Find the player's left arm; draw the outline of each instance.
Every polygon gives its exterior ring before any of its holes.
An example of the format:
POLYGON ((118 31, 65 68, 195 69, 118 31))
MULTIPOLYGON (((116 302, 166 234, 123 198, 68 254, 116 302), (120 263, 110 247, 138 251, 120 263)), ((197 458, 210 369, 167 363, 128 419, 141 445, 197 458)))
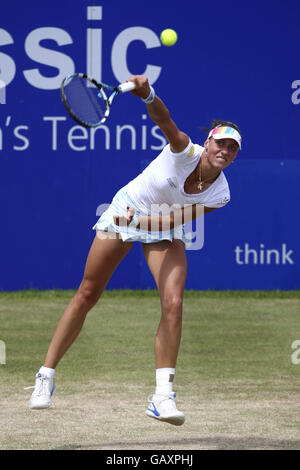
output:
MULTIPOLYGON (((212 212, 218 208, 210 208, 206 207, 202 204, 194 204, 176 210, 167 215, 159 215, 137 216, 135 220, 135 226, 140 229, 148 231, 161 231, 173 229, 175 227, 192 221, 207 213, 212 212)), ((128 226, 134 218, 135 212, 133 208, 128 207, 126 215, 114 216, 114 223, 119 226, 128 226)))
MULTIPOLYGON (((148 113, 151 119, 158 125, 170 144, 170 148, 173 153, 178 153, 183 151, 188 146, 189 140, 189 136, 180 130, 179 129, 171 117, 169 111, 161 99, 156 95, 152 103, 147 104, 148 113)), ((137 75, 131 77, 130 80, 134 82, 136 86, 135 88, 131 93, 139 97, 144 99, 148 97, 150 93, 150 87, 147 77, 137 75)))

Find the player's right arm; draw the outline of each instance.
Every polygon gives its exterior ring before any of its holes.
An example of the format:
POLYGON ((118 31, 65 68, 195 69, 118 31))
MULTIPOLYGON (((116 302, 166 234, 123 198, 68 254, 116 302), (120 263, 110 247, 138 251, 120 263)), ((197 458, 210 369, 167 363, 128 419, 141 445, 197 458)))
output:
MULTIPOLYGON (((156 94, 154 101, 146 106, 150 117, 159 127, 169 142, 171 151, 174 153, 182 152, 187 146, 189 142, 189 136, 183 132, 179 130, 177 126, 171 117, 169 111, 161 99, 156 94)), ((150 95, 150 86, 146 77, 137 75, 131 77, 129 81, 134 81, 136 88, 131 92, 135 95, 145 99, 150 95)))

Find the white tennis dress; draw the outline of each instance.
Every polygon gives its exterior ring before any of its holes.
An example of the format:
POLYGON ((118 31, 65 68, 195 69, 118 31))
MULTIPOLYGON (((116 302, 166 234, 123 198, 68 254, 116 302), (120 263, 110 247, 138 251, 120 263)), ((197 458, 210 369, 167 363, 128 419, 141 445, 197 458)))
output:
POLYGON ((93 229, 120 233, 123 241, 140 241, 144 243, 151 243, 163 240, 171 240, 178 238, 186 242, 184 234, 184 226, 178 226, 171 230, 159 232, 149 232, 131 227, 119 227, 113 223, 113 215, 125 215, 128 206, 133 207, 138 215, 162 214, 166 215, 175 209, 189 205, 200 204, 210 208, 219 208, 230 202, 230 190, 225 176, 222 171, 217 179, 204 191, 198 194, 189 194, 184 191, 184 185, 186 180, 196 167, 204 150, 202 146, 189 142, 188 146, 181 153, 173 153, 170 149, 170 144, 166 145, 160 154, 138 176, 117 192, 110 206, 101 216, 93 229))

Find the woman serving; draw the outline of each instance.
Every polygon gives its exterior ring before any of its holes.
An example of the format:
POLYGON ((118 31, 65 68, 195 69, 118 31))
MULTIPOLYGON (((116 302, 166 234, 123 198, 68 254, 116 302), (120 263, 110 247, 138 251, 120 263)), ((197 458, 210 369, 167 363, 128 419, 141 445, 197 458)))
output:
POLYGON ((144 255, 157 287, 161 303, 161 317, 155 337, 156 387, 145 414, 155 419, 177 425, 183 424, 186 416, 176 408, 176 395, 173 390, 173 384, 181 337, 183 296, 187 270, 185 247, 185 238, 182 224, 196 218, 201 214, 223 207, 230 199, 229 187, 223 171, 236 157, 241 146, 241 133, 235 124, 225 121, 215 121, 203 146, 192 143, 188 135, 180 130, 170 116, 168 109, 150 86, 146 77, 134 76, 129 79, 137 86, 131 93, 142 99, 145 103, 150 117, 160 128, 169 142, 163 150, 142 173, 117 192, 110 206, 102 215, 94 227, 96 234, 88 255, 82 281, 75 295, 63 313, 50 344, 44 364, 37 373, 35 385, 30 401, 31 409, 48 408, 51 404, 51 397, 54 391, 54 373, 56 366, 79 334, 87 314, 97 302, 115 270, 123 258, 127 255, 135 241, 142 243, 144 255))

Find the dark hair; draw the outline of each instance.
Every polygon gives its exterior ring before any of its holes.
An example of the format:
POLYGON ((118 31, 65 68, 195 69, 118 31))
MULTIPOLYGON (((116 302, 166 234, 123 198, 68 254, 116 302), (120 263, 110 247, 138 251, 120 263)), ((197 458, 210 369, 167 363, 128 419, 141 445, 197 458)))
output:
POLYGON ((213 129, 216 127, 220 126, 224 126, 231 127, 238 131, 240 134, 241 136, 241 132, 239 128, 236 124, 233 123, 228 121, 218 120, 214 119, 213 121, 210 129, 203 127, 201 127, 201 130, 208 133, 213 129))

